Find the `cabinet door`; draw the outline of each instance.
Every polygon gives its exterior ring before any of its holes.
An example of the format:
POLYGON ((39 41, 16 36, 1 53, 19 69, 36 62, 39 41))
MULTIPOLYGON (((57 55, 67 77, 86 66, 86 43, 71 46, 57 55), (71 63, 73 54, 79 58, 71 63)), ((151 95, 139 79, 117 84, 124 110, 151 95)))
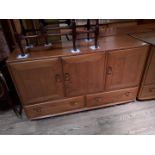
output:
POLYGON ((73 96, 80 95, 88 93, 102 91, 104 87, 104 72, 105 54, 103 53, 93 53, 95 54, 90 54, 75 56, 71 56, 62 58, 65 84, 66 96, 73 96))
POLYGON ((140 82, 141 76, 145 62, 147 55, 148 50, 148 46, 146 46, 142 47, 124 50, 114 51, 108 53, 108 59, 106 73, 106 90, 118 89, 122 88, 138 86, 139 82, 140 82))
POLYGON ((62 72, 62 68, 60 60, 56 58, 52 59, 38 60, 31 61, 28 61, 16 63, 11 63, 9 68, 10 68, 15 85, 17 89, 19 95, 24 105, 25 104, 29 104, 37 102, 40 102, 53 99, 61 98, 64 96, 63 85, 62 72))
POLYGON ((148 67, 145 74, 146 74, 146 76, 144 84, 147 85, 151 84, 155 84, 155 47, 153 47, 152 46, 151 51, 149 58, 148 67))

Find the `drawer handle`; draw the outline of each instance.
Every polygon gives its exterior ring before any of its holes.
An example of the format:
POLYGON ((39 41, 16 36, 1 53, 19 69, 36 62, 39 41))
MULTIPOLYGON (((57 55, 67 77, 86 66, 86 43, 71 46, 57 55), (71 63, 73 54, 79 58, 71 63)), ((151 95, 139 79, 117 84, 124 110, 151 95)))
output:
POLYGON ((111 75, 112 73, 112 68, 113 67, 109 66, 107 68, 107 75, 111 75))
POLYGON ((55 77, 56 82, 61 82, 61 76, 58 74, 56 74, 55 77))
POLYGON ((69 73, 65 73, 64 78, 65 76, 65 81, 70 81, 70 74, 69 73))
POLYGON ((76 106, 80 103, 76 102, 71 102, 70 105, 72 106, 76 106))
POLYGON ((149 88, 150 93, 151 92, 154 92, 155 90, 155 88, 149 88))
POLYGON ((127 92, 126 91, 125 96, 129 97, 127 96, 130 96, 131 92, 127 92))
POLYGON ((41 111, 41 107, 34 107, 33 110, 34 111, 38 113, 42 112, 41 111))
POLYGON ((96 96, 95 101, 100 102, 102 102, 102 97, 97 97, 96 96))

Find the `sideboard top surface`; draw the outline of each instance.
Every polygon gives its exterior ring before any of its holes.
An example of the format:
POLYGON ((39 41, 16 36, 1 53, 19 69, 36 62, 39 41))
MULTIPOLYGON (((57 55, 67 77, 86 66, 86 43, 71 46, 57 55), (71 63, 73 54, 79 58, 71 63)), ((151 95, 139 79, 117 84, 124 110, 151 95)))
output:
POLYGON ((25 59, 18 59, 17 56, 20 52, 19 49, 16 49, 9 57, 7 61, 8 62, 17 62, 35 60, 33 59, 51 58, 58 57, 75 55, 86 54, 108 51, 117 50, 127 49, 130 48, 134 48, 142 46, 146 46, 148 44, 141 41, 128 35, 113 35, 115 36, 110 36, 99 38, 99 48, 96 50, 94 50, 90 49, 90 45, 91 47, 94 43, 94 41, 90 42, 86 42, 83 40, 77 41, 77 46, 80 50, 80 53, 73 54, 71 51, 72 47, 72 42, 70 41, 64 42, 61 44, 54 44, 52 48, 53 49, 44 49, 42 48, 30 50, 31 51, 27 52, 29 55, 29 57, 25 59))

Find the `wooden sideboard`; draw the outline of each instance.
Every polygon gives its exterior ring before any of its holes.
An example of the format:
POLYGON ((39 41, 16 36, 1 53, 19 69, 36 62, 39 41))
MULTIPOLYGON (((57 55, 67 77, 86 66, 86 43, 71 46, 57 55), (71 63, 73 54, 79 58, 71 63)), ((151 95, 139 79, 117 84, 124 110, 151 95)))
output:
POLYGON ((127 102, 135 100, 136 98, 142 75, 149 49, 149 45, 130 36, 126 35, 118 35, 101 38, 99 40, 100 49, 93 50, 89 48, 93 43, 89 42, 79 41, 78 46, 80 50, 80 53, 74 54, 70 52, 72 47, 71 41, 60 45, 54 45, 52 50, 31 50, 29 53, 29 57, 25 59, 17 59, 18 50, 14 51, 10 56, 7 62, 9 70, 17 90, 19 96, 28 118, 31 119, 36 119, 51 116, 93 109, 127 102))
POLYGON ((155 32, 147 32, 145 33, 140 33, 130 35, 138 39, 148 43, 151 45, 150 48, 149 55, 147 60, 147 64, 146 65, 145 70, 141 84, 140 91, 139 89, 138 97, 136 97, 140 100, 153 99, 155 98, 155 32))

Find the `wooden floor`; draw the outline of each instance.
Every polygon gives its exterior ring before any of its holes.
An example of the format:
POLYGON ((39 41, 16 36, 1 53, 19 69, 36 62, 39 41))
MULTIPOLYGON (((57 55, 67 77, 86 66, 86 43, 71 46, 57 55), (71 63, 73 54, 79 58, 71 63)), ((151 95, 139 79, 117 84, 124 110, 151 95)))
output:
POLYGON ((43 134, 62 135, 67 134, 82 135, 84 134, 89 135, 96 134, 111 135, 118 134, 116 135, 137 134, 155 134, 155 101, 136 102, 138 101, 110 107, 101 109, 83 112, 62 116, 57 117, 53 117, 35 121, 28 121, 25 115, 21 119, 16 117, 16 115, 12 111, 0 112, 0 134, 3 135, 14 134, 12 135, 25 134, 33 134, 37 135, 43 134))

